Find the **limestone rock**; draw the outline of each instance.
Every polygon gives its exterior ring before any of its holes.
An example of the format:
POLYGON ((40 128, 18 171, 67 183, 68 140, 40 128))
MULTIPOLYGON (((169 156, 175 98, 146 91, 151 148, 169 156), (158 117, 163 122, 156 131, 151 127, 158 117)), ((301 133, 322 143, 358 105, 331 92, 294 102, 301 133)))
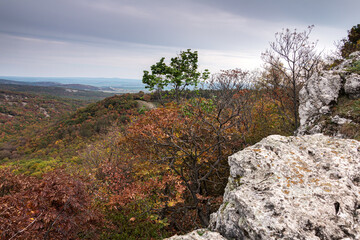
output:
POLYGON ((336 115, 333 117, 331 117, 331 121, 334 123, 339 124, 337 125, 342 125, 347 123, 351 123, 352 121, 352 120, 344 118, 339 117, 341 116, 336 115))
POLYGON ((197 229, 199 230, 194 230, 194 231, 184 235, 179 236, 177 235, 171 237, 166 240, 210 240, 208 239, 215 240, 226 240, 226 238, 222 237, 219 233, 210 231, 207 229, 197 229))
POLYGON ((357 51, 352 53, 348 56, 350 57, 346 59, 345 58, 343 62, 334 68, 334 70, 339 71, 343 71, 347 68, 351 66, 354 61, 356 61, 360 60, 360 51, 357 51))
POLYGON ((351 97, 349 98, 359 98, 360 96, 360 75, 352 73, 351 75, 346 78, 346 82, 344 86, 345 93, 351 97))
POLYGON ((360 141, 328 137, 321 134, 297 137, 269 136, 253 146, 247 148, 229 157, 230 171, 229 181, 225 190, 223 203, 217 212, 211 215, 210 229, 217 231, 227 238, 242 239, 307 239, 360 239, 360 141))
MULTIPOLYGON (((298 135, 312 134, 317 133, 324 132, 324 127, 326 123, 321 122, 320 118, 325 115, 331 115, 331 109, 337 102, 339 97, 343 95, 353 99, 356 99, 360 97, 360 75, 356 73, 351 73, 347 70, 357 61, 360 61, 360 52, 355 52, 350 55, 349 59, 344 60, 342 63, 330 71, 324 71, 318 74, 313 75, 304 85, 299 94, 299 102, 300 100, 299 110, 300 126, 297 131, 298 135)), ((341 135, 335 126, 332 135, 337 136, 341 135)))
POLYGON ((360 51, 356 51, 356 52, 351 53, 349 56, 350 59, 359 59, 360 57, 360 51))
POLYGON ((300 91, 300 102, 299 111, 300 123, 302 127, 307 123, 314 121, 319 115, 329 113, 330 109, 329 105, 333 102, 336 102, 341 88, 341 79, 339 75, 333 72, 329 71, 324 73, 321 75, 316 75, 311 78, 304 86, 300 91))

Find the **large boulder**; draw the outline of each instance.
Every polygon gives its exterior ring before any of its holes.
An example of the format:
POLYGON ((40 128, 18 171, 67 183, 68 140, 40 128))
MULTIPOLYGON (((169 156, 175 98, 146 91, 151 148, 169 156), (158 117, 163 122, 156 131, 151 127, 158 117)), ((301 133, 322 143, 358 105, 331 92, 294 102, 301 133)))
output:
MULTIPOLYGON (((360 76, 358 73, 350 71, 351 67, 360 60, 360 52, 355 52, 350 55, 350 58, 345 60, 339 65, 330 71, 325 71, 313 75, 305 84, 299 93, 299 98, 300 102, 299 109, 300 126, 297 132, 300 135, 311 134, 323 132, 326 132, 325 128, 327 127, 328 122, 326 122, 324 116, 332 114, 333 107, 337 104, 338 100, 341 96, 351 99, 356 99, 360 97, 360 76)), ((338 130, 342 125, 335 122, 332 122, 338 125, 334 127, 335 130, 329 135, 341 136, 338 130)))
POLYGON ((230 239, 307 239, 360 239, 360 141, 328 137, 320 134, 296 137, 269 136, 253 146, 247 148, 229 157, 230 171, 229 181, 225 190, 223 203, 217 212, 212 214, 209 228, 220 233, 230 239))

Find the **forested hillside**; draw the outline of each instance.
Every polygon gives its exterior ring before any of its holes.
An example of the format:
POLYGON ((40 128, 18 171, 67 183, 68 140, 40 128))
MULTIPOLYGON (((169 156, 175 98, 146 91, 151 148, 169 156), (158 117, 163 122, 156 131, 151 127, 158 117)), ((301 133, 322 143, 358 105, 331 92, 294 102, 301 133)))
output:
POLYGON ((16 156, 16 148, 25 144, 30 139, 34 138, 40 132, 61 116, 73 111, 82 106, 84 106, 89 103, 77 100, 63 99, 32 94, 1 90, 0 92, 0 133, 1 131, 0 138, 1 150, 0 159, 7 158, 13 158, 13 152, 16 156))
POLYGON ((39 95, 37 94, 48 96, 53 96, 71 99, 90 101, 94 101, 103 99, 103 98, 111 96, 112 94, 99 91, 90 91, 86 90, 78 89, 71 87, 65 88, 67 87, 49 86, 36 86, 20 84, 13 84, 17 82, 13 81, 11 85, 0 79, 0 87, 2 90, 34 94, 39 95))

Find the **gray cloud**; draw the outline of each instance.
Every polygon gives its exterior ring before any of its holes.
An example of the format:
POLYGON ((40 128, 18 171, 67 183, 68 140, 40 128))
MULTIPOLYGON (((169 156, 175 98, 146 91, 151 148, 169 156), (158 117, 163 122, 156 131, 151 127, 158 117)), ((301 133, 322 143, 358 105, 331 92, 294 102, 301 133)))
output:
MULTIPOLYGON (((118 74, 139 76, 138 69, 125 64, 127 68, 111 63, 111 59, 118 60, 114 54, 121 54, 122 58, 135 59, 134 64, 138 62, 147 63, 153 61, 153 56, 158 57, 161 53, 165 56, 172 56, 179 50, 189 48, 201 50, 210 59, 226 62, 232 67, 241 63, 247 65, 245 59, 254 64, 259 58, 261 52, 273 38, 274 33, 284 27, 304 29, 307 25, 316 24, 314 35, 326 48, 334 41, 346 36, 346 30, 357 23, 357 12, 360 7, 360 1, 355 0, 329 1, 320 0, 316 1, 304 0, 300 1, 282 0, 271 1, 265 0, 199 0, 195 1, 189 0, 176 1, 168 0, 149 1, 145 0, 132 1, 104 0, 2 0, 0 4, 0 33, 7 38, 0 42, 0 51, 7 52, 0 57, 0 62, 6 62, 5 56, 13 60, 13 65, 7 64, 8 69, 18 70, 24 74, 36 74, 34 70, 25 72, 28 66, 21 64, 23 58, 33 58, 33 68, 41 74, 46 74, 44 69, 41 73, 42 59, 47 59, 46 64, 53 64, 51 75, 66 71, 66 67, 58 71, 63 65, 56 60, 66 58, 65 62, 74 61, 80 67, 82 59, 78 56, 87 55, 86 60, 94 70, 98 66, 98 74, 108 74, 110 68, 101 65, 96 59, 103 57, 109 59, 103 62, 114 66, 110 72, 117 75, 116 67, 122 70, 118 74), (236 61, 234 57, 225 57, 231 53, 236 56, 243 56, 243 60, 236 61), (44 42, 40 44, 33 42, 37 39, 44 42), (63 45, 55 45, 59 41, 63 45), (22 48, 23 52, 17 50, 22 48)), ((76 74, 76 67, 72 65, 68 74, 76 74)), ((210 63, 206 60, 210 67, 217 69, 216 62, 210 63)), ((10 71, 2 68, 0 76, 10 71)), ((86 74, 86 71, 78 71, 77 74, 86 74)))

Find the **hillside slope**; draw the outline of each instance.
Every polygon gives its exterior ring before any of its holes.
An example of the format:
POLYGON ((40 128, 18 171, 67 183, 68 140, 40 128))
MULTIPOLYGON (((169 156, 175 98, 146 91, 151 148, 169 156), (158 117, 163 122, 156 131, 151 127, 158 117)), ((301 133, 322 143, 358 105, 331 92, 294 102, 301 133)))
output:
POLYGON ((81 87, 76 85, 67 86, 65 85, 60 87, 59 85, 49 86, 37 85, 19 84, 13 81, 11 84, 0 80, 0 88, 3 90, 26 93, 46 95, 50 96, 82 100, 100 100, 106 97, 112 96, 114 94, 98 91, 94 91, 95 89, 90 88, 86 90, 83 89, 83 84, 81 87))
POLYGON ((55 121, 61 116, 74 111, 78 108, 86 105, 87 102, 76 100, 55 98, 32 94, 9 91, 0 90, 0 160, 6 158, 12 158, 17 156, 16 149, 21 146, 25 145, 27 141, 35 136, 45 128, 55 121))

